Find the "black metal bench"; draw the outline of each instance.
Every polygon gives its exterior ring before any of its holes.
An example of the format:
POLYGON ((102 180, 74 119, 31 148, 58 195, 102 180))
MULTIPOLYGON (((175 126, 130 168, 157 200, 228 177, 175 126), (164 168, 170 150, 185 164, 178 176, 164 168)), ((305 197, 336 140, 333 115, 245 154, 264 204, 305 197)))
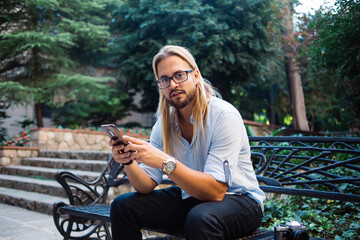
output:
MULTIPOLYGON (((261 189, 268 193, 295 195, 343 201, 360 202, 360 138, 305 137, 249 137, 252 155, 252 160, 261 189), (343 188, 345 184, 352 187, 343 188)), ((110 158, 98 178, 92 182, 85 181, 70 172, 65 170, 60 171, 55 175, 56 179, 64 188, 69 199, 69 204, 62 202, 54 203, 53 216, 56 227, 65 239, 112 239, 109 227, 110 218, 108 198, 108 192, 111 187, 119 186, 129 182, 123 172, 123 166, 117 163, 110 158)), ((245 239, 272 239, 273 231, 260 229, 245 239)), ((164 180, 163 184, 172 184, 171 180, 164 180)), ((171 233, 177 235, 180 233, 171 233)))

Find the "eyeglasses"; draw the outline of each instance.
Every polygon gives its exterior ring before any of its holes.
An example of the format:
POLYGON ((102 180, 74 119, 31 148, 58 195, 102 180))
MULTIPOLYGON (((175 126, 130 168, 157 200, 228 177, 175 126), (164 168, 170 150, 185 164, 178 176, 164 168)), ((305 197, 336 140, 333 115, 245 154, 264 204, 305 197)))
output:
POLYGON ((195 70, 188 70, 184 71, 180 71, 175 73, 174 74, 172 77, 164 78, 166 77, 158 79, 156 82, 159 89, 164 89, 169 87, 171 83, 171 79, 172 80, 176 83, 182 83, 188 80, 188 73, 190 73, 194 71, 195 70))

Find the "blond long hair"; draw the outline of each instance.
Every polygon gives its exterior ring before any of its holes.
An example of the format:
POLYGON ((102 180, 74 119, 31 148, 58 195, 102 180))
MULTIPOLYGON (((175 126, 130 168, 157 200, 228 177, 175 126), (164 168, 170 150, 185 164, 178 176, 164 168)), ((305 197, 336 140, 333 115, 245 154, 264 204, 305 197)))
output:
MULTIPOLYGON (((193 136, 195 136, 195 131, 204 133, 207 115, 208 113, 208 104, 211 96, 218 95, 217 91, 213 88, 209 82, 202 77, 194 58, 190 52, 190 51, 183 47, 171 45, 167 45, 160 49, 159 53, 154 56, 152 64, 156 79, 159 79, 157 65, 164 59, 171 56, 177 56, 179 57, 189 64, 192 69, 198 69, 200 78, 196 88, 195 103, 192 111, 194 123, 194 132, 193 136)), ((162 119, 162 131, 164 152, 170 154, 174 154, 174 143, 172 143, 172 134, 177 134, 175 127, 175 117, 179 117, 180 113, 177 109, 173 109, 166 100, 161 90, 159 92, 159 101, 157 111, 157 117, 162 119)))

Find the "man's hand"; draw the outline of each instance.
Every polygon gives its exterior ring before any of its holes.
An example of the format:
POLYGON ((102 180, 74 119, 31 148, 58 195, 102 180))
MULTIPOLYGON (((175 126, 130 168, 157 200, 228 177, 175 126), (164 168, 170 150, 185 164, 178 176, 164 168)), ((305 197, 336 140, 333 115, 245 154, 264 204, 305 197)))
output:
POLYGON ((112 150, 113 156, 116 162, 123 164, 124 163, 128 163, 131 159, 131 152, 127 152, 124 150, 125 146, 126 145, 121 144, 119 145, 115 145, 116 141, 114 140, 110 140, 109 143, 110 146, 112 146, 112 150))
POLYGON ((168 160, 169 155, 158 149, 154 147, 150 144, 148 142, 124 135, 122 138, 130 143, 123 148, 125 154, 130 153, 129 158, 127 158, 127 155, 123 155, 122 157, 126 158, 129 162, 131 158, 139 163, 142 163, 150 167, 162 169, 162 164, 167 158, 168 160))
POLYGON ((116 162, 122 163, 127 163, 132 160, 137 161, 129 165, 125 165, 125 170, 128 178, 131 184, 138 192, 146 194, 151 192, 156 186, 156 182, 150 178, 150 176, 136 163, 138 162, 151 163, 151 161, 142 161, 145 157, 145 153, 152 150, 144 150, 146 149, 150 149, 151 145, 146 142, 133 138, 126 136, 122 136, 130 143, 127 145, 115 145, 115 140, 110 140, 109 145, 112 146, 112 150, 113 156, 116 162))

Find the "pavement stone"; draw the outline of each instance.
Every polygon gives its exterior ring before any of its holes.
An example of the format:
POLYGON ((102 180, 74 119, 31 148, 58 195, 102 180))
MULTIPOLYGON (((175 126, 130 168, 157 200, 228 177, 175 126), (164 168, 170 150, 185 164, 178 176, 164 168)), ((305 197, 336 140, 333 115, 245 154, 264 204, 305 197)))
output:
POLYGON ((47 214, 44 214, 17 207, 12 206, 5 204, 0 204, 0 240, 30 240, 34 239, 39 240, 58 240, 63 238, 58 232, 54 224, 52 216, 47 214))

